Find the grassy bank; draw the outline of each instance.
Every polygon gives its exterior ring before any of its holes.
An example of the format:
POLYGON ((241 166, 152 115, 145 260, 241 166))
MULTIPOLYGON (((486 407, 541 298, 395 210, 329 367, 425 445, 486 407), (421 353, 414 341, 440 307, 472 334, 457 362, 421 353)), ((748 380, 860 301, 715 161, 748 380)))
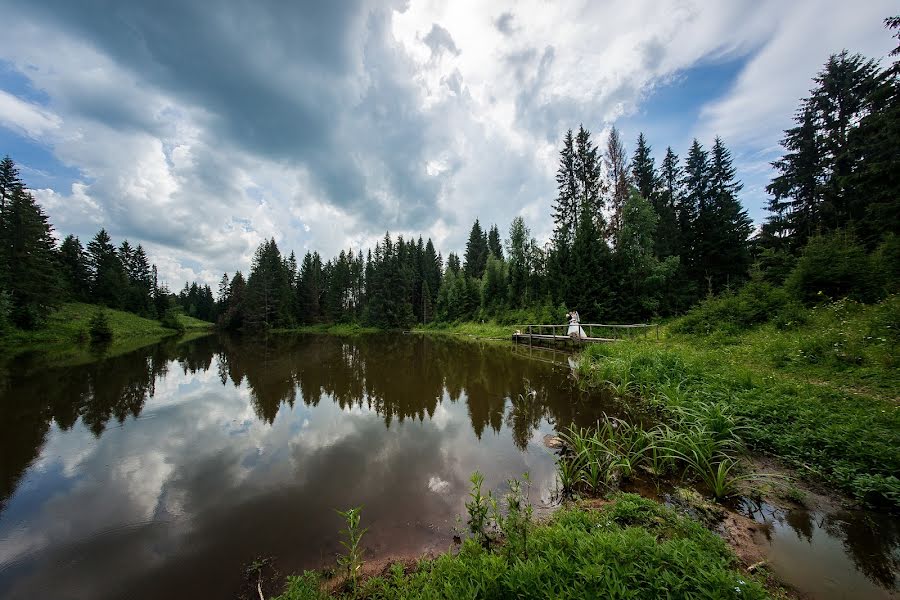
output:
MULTIPOLYGON (((620 393, 643 399, 665 411, 696 409, 709 403, 719 404, 743 419, 750 426, 741 434, 752 448, 778 457, 797 467, 798 475, 814 475, 833 483, 863 501, 900 508, 900 413, 895 349, 898 301, 893 298, 873 307, 841 302, 798 313, 793 324, 777 320, 740 331, 716 331, 709 335, 670 334, 664 344, 630 343, 591 346, 583 352, 579 373, 588 385, 614 385, 620 393)), ((676 322, 672 329, 684 329, 676 322)))
POLYGON ((487 322, 483 323, 473 322, 460 322, 456 323, 434 323, 423 326, 414 327, 414 331, 426 333, 436 333, 461 335, 485 339, 498 339, 509 340, 516 329, 514 325, 501 325, 494 322, 487 322))
MULTIPOLYGON (((10 356, 24 352, 41 352, 55 364, 75 364, 93 360, 96 356, 89 343, 90 320, 99 310, 98 306, 82 303, 66 303, 50 315, 44 328, 33 331, 11 330, 0 335, 0 356, 10 356)), ((129 351, 178 333, 174 330, 163 327, 159 321, 143 318, 128 312, 104 309, 112 332, 112 340, 103 354, 114 355, 129 351)), ((210 329, 213 324, 180 314, 178 317, 186 332, 195 333, 210 329)))
POLYGON ((760 584, 736 569, 736 561, 724 542, 697 522, 678 515, 660 504, 634 495, 622 494, 601 509, 567 508, 557 511, 550 522, 529 528, 523 544, 520 539, 513 552, 509 541, 486 548, 472 539, 465 540, 458 554, 447 553, 433 560, 422 560, 416 566, 392 565, 381 574, 361 581, 355 591, 350 584, 324 586, 319 574, 311 572, 290 579, 279 600, 308 600, 330 598, 412 599, 419 598, 687 598, 765 598, 769 595, 760 584))

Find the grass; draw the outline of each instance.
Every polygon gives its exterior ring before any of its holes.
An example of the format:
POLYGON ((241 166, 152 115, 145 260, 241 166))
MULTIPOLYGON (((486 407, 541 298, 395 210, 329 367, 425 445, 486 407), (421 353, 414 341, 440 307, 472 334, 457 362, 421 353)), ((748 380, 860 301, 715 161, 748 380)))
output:
POLYGON ((494 322, 486 322, 482 323, 474 322, 458 322, 456 323, 434 323, 423 326, 417 326, 414 331, 426 333, 437 333, 462 335, 479 338, 490 339, 498 339, 509 340, 516 329, 515 325, 501 325, 494 322))
POLYGON ((557 473, 563 497, 572 497, 576 494, 600 495, 616 489, 621 483, 636 477, 697 482, 715 499, 720 500, 735 495, 741 483, 760 477, 743 469, 738 457, 743 448, 738 432, 747 429, 722 405, 702 404, 694 410, 675 410, 671 422, 650 427, 610 417, 605 418, 589 429, 572 427, 561 435, 565 447, 557 461, 557 473))
POLYGON ((627 384, 630 392, 668 414, 709 405, 722 406, 751 426, 740 433, 751 448, 774 455, 796 466, 801 474, 813 474, 837 485, 863 502, 900 509, 900 407, 898 403, 895 344, 898 302, 896 296, 874 307, 841 302, 808 311, 804 324, 782 330, 773 322, 727 336, 670 334, 664 345, 633 342, 589 347, 582 354, 579 370, 587 385, 627 384))
POLYGON ((312 572, 289 578, 286 588, 278 600, 307 600, 331 598, 403 599, 468 598, 740 598, 759 599, 769 597, 767 591, 755 580, 737 570, 736 561, 724 541, 698 523, 653 501, 629 494, 617 494, 611 503, 597 510, 577 506, 559 509, 549 522, 533 526, 526 539, 524 547, 513 556, 504 549, 505 544, 488 547, 471 538, 465 540, 458 554, 446 553, 433 560, 423 560, 410 569, 398 564, 362 582, 358 588, 339 587, 328 593, 318 573, 312 572))
MULTIPOLYGON (((61 366, 85 363, 96 359, 96 354, 91 348, 89 342, 90 320, 97 314, 99 306, 81 303, 66 303, 51 314, 45 327, 34 331, 11 330, 0 336, 0 354, 9 356, 31 351, 43 353, 46 362, 61 366)), ((104 355, 109 356, 127 352, 176 334, 174 330, 165 328, 156 320, 143 318, 131 313, 109 309, 104 309, 112 334, 112 342, 105 348, 104 355)), ((209 329, 212 324, 179 314, 179 319, 189 332, 198 333, 209 329)))
POLYGON ((191 331, 208 330, 214 327, 214 324, 209 322, 198 319, 187 315, 179 314, 177 317, 179 321, 183 326, 186 331, 191 331))

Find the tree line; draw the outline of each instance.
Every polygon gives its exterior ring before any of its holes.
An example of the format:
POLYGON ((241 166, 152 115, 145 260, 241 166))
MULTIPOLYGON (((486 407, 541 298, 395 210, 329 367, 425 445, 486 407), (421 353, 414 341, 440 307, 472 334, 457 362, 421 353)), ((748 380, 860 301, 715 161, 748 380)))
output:
POLYGON ((57 245, 53 227, 48 218, 22 180, 15 162, 8 155, 0 161, 0 330, 9 324, 24 329, 39 328, 53 309, 63 302, 85 302, 128 311, 149 318, 158 318, 175 305, 175 298, 164 285, 159 285, 156 266, 151 263, 142 245, 133 246, 126 238, 116 247, 105 229, 101 230, 84 246, 77 236, 68 235, 57 245))
MULTIPOLYGON (((798 268, 800 258, 817 251, 821 265, 809 280, 840 295, 850 284, 839 283, 872 266, 865 257, 879 254, 885 281, 897 282, 900 183, 898 61, 882 70, 876 61, 843 51, 830 57, 795 114, 795 126, 784 132, 784 155, 773 163, 776 175, 769 185, 769 216, 753 238, 753 226, 739 198, 742 187, 725 141, 716 137, 708 149, 695 139, 682 158, 669 146, 657 166, 649 141, 640 133, 630 154, 614 125, 599 146, 585 126, 564 133, 556 176, 557 192, 552 202, 553 236, 541 245, 520 216, 513 219, 503 240, 497 224, 486 227, 476 218, 461 257, 452 252, 444 258, 431 241, 387 234, 369 251, 347 249, 327 261, 317 252, 283 255, 273 238, 256 249, 249 273, 224 274, 215 295, 208 284, 189 283, 176 295, 161 285, 141 245, 133 248, 126 239, 116 248, 103 229, 85 247, 71 234, 57 247, 50 222, 22 182, 10 157, 0 162, 0 316, 23 328, 38 327, 55 304, 63 300, 86 301, 159 318, 175 304, 185 313, 233 329, 288 328, 306 324, 351 322, 390 328, 420 323, 491 319, 507 322, 558 322, 567 308, 577 309, 586 320, 630 322, 681 313, 702 298, 735 289, 755 273, 779 284, 798 268), (834 264, 842 264, 849 274, 835 273, 834 264)), ((885 23, 896 34, 900 18, 890 18, 885 23)))

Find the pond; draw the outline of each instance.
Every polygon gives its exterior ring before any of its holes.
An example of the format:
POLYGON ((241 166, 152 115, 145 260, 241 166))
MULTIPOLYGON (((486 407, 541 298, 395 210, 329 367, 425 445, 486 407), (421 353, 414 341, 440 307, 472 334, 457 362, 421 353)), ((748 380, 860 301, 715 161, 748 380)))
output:
MULTIPOLYGON (((245 581, 245 567, 255 559, 272 556, 283 573, 334 564, 342 523, 335 510, 362 505, 366 559, 444 551, 450 547, 475 469, 485 474, 486 487, 502 495, 508 478, 530 473, 537 509, 552 506, 555 487, 554 457, 542 438, 573 423, 586 427, 606 413, 628 418, 627 410, 606 396, 579 391, 567 354, 421 335, 374 334, 361 336, 283 335, 246 339, 212 336, 181 342, 173 340, 81 366, 41 368, 39 356, 24 356, 5 366, 0 380, 0 598, 168 598, 234 597, 245 581)), ((834 597, 860 590, 876 590, 888 597, 896 584, 897 536, 879 546, 877 528, 813 527, 800 544, 780 532, 800 517, 785 514, 772 524, 772 557, 776 571, 807 570, 814 575, 821 547, 835 563, 825 596, 834 597), (812 560, 787 562, 784 553, 808 555, 812 560)), ((818 596, 820 589, 799 578, 794 583, 818 596)))
POLYGON ((284 573, 333 563, 342 524, 334 509, 363 506, 367 557, 446 550, 451 544, 457 515, 462 515, 472 471, 483 471, 487 487, 503 493, 506 479, 529 471, 534 483, 533 500, 548 503, 554 487, 554 457, 541 440, 559 424, 592 423, 613 405, 580 393, 567 364, 524 357, 521 349, 416 335, 382 334, 345 338, 317 335, 241 340, 210 336, 180 344, 171 341, 83 366, 36 370, 27 357, 10 366, 0 402, 0 598, 128 598, 232 597, 241 584, 244 565, 258 557, 273 556, 284 573))

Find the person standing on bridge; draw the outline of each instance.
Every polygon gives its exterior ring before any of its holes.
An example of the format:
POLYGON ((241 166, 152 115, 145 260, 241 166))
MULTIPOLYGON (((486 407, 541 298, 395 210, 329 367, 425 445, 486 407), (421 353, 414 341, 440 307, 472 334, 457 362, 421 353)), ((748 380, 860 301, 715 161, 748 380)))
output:
POLYGON ((578 339, 582 339, 587 337, 583 329, 580 325, 580 318, 578 312, 574 310, 566 314, 569 321, 569 326, 567 334, 571 337, 578 339))

